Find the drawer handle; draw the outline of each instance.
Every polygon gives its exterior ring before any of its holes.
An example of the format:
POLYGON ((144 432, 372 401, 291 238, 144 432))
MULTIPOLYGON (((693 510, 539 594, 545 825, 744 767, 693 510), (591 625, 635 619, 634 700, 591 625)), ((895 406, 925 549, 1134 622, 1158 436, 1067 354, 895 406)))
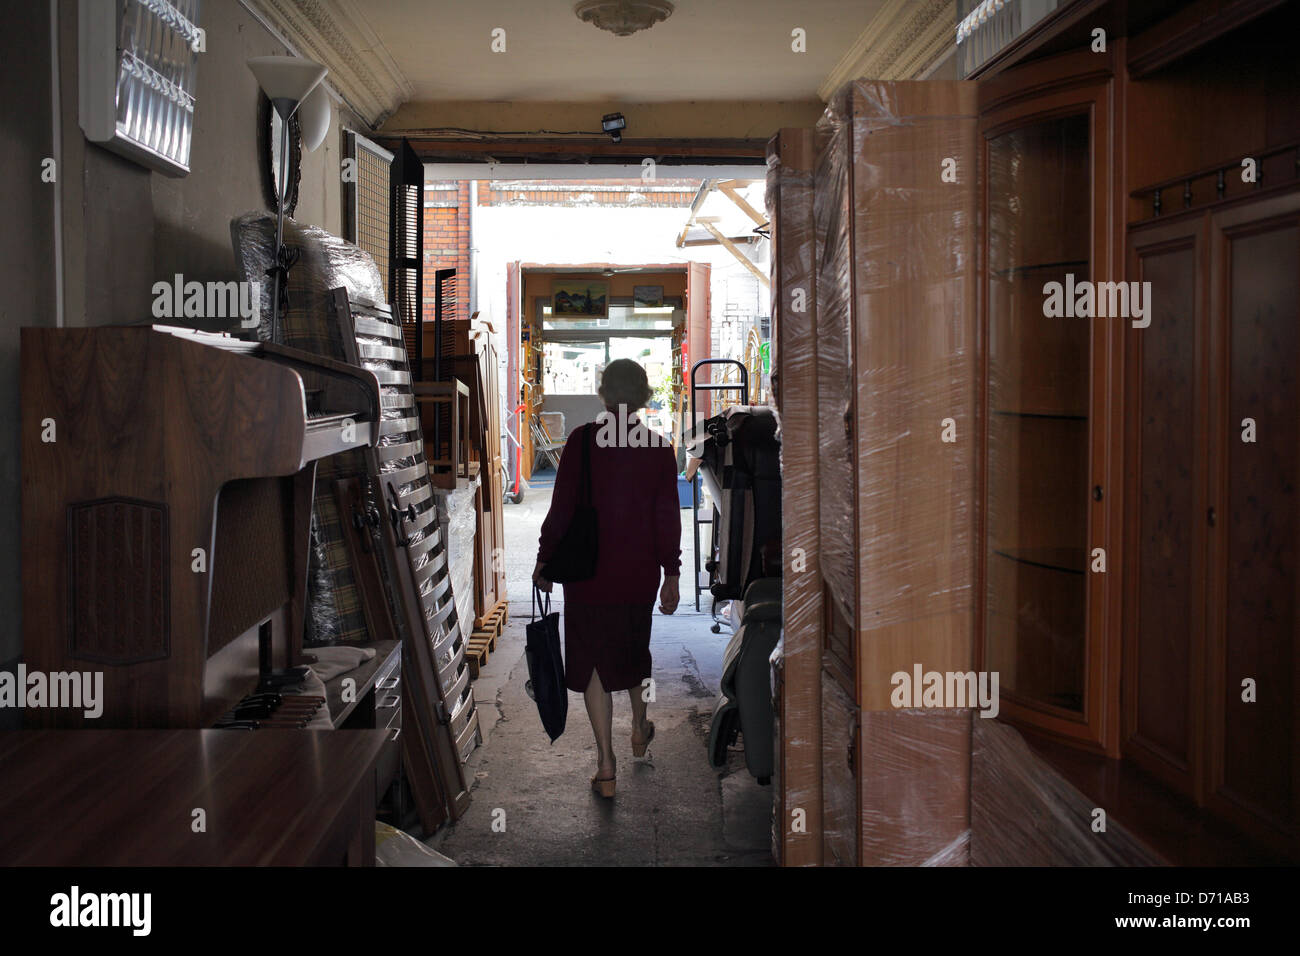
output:
POLYGON ((400 683, 400 676, 393 676, 380 681, 376 686, 377 690, 384 691, 391 690, 397 687, 400 683))
POLYGON ((380 709, 388 709, 396 707, 400 701, 400 695, 395 694, 391 694, 380 700, 376 706, 380 709))
POLYGON ((397 727, 392 729, 390 738, 388 738, 389 742, 396 742, 401 734, 401 728, 397 727))

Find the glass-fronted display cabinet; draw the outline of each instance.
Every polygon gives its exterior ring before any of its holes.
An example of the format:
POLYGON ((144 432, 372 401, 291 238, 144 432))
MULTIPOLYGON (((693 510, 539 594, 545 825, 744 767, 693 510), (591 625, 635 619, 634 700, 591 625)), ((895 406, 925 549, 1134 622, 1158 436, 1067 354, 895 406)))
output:
POLYGON ((1106 500, 1105 462, 1094 451, 1094 440, 1106 426, 1105 361, 1111 319, 1093 316, 1090 290, 1106 254, 1098 239, 1097 218, 1106 214, 1098 189, 1098 126, 1100 87, 1020 101, 983 115, 984 275, 981 303, 985 342, 981 610, 982 668, 997 672, 1008 718, 1054 734, 1102 747, 1104 657, 1102 595, 1091 579, 1105 568, 1105 526, 1099 506, 1106 500))

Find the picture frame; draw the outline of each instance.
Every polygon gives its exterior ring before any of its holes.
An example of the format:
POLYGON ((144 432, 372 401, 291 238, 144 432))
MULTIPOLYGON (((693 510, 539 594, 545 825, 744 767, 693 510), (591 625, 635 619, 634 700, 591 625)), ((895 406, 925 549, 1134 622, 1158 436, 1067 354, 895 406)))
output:
POLYGON ((636 285, 634 289, 634 308, 647 307, 658 308, 664 305, 663 296, 664 286, 636 285))
POLYGON ((597 279, 575 278, 555 281, 552 286, 552 317, 606 318, 608 312, 609 290, 607 281, 597 279))

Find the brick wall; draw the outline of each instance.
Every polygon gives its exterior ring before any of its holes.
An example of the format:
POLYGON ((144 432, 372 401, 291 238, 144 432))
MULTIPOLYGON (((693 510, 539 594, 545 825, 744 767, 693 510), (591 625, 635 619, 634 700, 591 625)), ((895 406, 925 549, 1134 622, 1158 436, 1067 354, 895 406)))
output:
POLYGON ((507 205, 654 207, 687 208, 692 201, 699 185, 699 181, 662 179, 649 182, 636 178, 593 182, 569 180, 544 181, 478 181, 478 202, 480 206, 507 205))
POLYGON ((459 308, 457 317, 468 318, 468 280, 470 268, 470 237, 469 181, 426 184, 424 195, 423 278, 423 315, 425 321, 434 321, 436 299, 435 270, 442 268, 455 268, 459 276, 464 277, 462 287, 465 294, 459 308))

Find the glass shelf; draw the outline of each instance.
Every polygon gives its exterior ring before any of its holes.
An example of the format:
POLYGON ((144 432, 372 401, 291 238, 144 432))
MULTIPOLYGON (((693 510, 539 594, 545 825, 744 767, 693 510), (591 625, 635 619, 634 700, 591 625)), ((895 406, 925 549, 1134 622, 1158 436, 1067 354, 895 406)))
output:
POLYGON ((1027 703, 1082 715, 1086 667, 1088 454, 1091 353, 1090 324, 1085 320, 1044 316, 1041 283, 1073 273, 1078 281, 1090 280, 1091 232, 1064 225, 1090 221, 1092 195, 1082 184, 1090 182, 1090 117, 1082 113, 1028 123, 988 139, 988 213, 987 332, 989 369, 985 508, 986 514, 985 669, 999 671, 1004 692, 1027 703))
POLYGON ((993 409, 992 414, 997 415, 1024 418, 1051 419, 1069 421, 1087 421, 1087 415, 1080 413, 1063 413, 1009 410, 1005 409, 993 409))
POLYGON ((1000 269, 992 269, 993 274, 1000 276, 1012 276, 1034 271, 1055 270, 1070 268, 1087 268, 1090 264, 1088 260, 1084 259, 1032 264, 1015 265, 1000 269))
POLYGON ((1086 558, 1083 549, 1063 548, 1038 548, 1012 549, 993 547, 993 553, 1006 559, 1044 569, 1074 574, 1084 574, 1086 569, 1086 558))

